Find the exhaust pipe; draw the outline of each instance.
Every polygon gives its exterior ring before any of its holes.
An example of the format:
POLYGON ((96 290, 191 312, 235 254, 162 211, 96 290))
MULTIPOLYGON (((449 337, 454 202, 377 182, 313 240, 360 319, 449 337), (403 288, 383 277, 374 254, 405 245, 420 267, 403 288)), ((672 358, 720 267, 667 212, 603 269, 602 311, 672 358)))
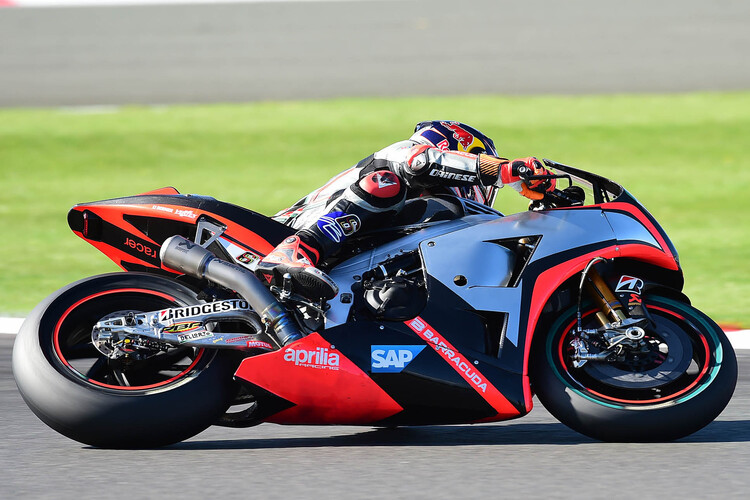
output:
POLYGON ((299 339, 303 336, 299 329, 283 307, 271 293, 252 272, 235 264, 219 259, 209 251, 179 235, 175 235, 164 241, 160 251, 160 256, 162 263, 170 268, 197 278, 204 278, 235 291, 251 305, 252 309, 259 313, 264 323, 270 325, 277 339, 282 346, 299 339))

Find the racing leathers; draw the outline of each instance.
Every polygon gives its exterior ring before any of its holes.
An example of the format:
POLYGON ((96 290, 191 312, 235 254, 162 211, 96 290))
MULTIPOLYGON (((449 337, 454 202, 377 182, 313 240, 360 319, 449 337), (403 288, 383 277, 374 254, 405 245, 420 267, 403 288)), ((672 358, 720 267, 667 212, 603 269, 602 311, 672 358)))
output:
POLYGON ((362 160, 353 167, 339 174, 289 208, 277 214, 274 218, 296 229, 298 233, 289 237, 259 262, 256 273, 270 283, 280 283, 284 274, 289 274, 298 293, 313 299, 331 299, 339 292, 335 284, 326 274, 315 267, 319 261, 336 252, 347 238, 364 229, 370 230, 387 225, 402 208, 407 198, 417 197, 425 193, 448 192, 453 188, 456 194, 469 193, 475 200, 486 203, 487 187, 510 185, 527 198, 540 199, 544 194, 533 190, 521 180, 520 173, 538 174, 549 173, 536 158, 527 158, 511 161, 483 153, 475 154, 441 149, 407 139, 387 147, 362 160))

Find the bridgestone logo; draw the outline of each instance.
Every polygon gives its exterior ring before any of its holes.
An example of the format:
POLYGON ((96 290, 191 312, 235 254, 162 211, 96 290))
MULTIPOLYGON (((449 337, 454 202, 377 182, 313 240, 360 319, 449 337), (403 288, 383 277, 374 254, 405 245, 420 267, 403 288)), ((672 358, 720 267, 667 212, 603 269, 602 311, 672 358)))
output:
POLYGON ((159 322, 163 323, 181 319, 185 319, 197 316, 235 310, 245 310, 250 309, 248 302, 243 300, 233 299, 232 300, 220 301, 198 305, 179 308, 167 309, 159 311, 159 322))

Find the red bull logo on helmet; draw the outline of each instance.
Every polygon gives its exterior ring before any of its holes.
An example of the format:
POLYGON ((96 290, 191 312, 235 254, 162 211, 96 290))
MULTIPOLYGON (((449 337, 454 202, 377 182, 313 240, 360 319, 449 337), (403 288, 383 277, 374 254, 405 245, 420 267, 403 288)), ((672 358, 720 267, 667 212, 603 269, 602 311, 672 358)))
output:
POLYGON ((441 122, 441 126, 442 125, 453 132, 453 136, 464 149, 464 150, 468 150, 474 141, 474 136, 472 134, 461 127, 455 122, 441 122))

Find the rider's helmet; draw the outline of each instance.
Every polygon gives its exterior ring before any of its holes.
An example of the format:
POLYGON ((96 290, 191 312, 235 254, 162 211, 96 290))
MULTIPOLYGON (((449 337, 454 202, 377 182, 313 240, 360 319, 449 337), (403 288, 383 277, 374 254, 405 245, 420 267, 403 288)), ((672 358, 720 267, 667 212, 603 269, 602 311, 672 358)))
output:
MULTIPOLYGON (((464 152, 475 154, 483 153, 498 156, 494 143, 491 139, 472 127, 456 121, 425 121, 417 124, 414 133, 410 139, 421 144, 426 144, 444 150, 464 152)), ((453 187, 449 189, 457 195, 489 206, 493 203, 497 188, 493 186, 478 186, 467 187, 453 187)))

